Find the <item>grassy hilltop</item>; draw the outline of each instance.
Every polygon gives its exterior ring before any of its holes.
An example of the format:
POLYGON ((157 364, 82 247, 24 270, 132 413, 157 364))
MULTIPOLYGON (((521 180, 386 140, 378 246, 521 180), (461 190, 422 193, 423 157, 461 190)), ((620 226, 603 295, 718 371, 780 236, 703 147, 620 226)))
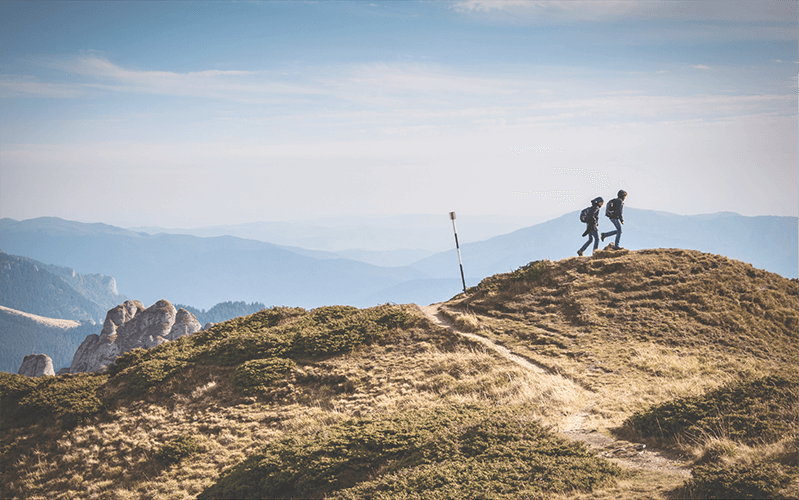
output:
POLYGON ((120 357, 109 372, 35 379, 0 373, 0 498, 591 498, 789 498, 799 496, 799 373, 799 283, 719 256, 684 250, 599 251, 592 258, 534 262, 509 274, 493 276, 436 308, 458 331, 442 327, 415 305, 385 305, 367 309, 339 306, 314 309, 273 308, 215 325, 209 330, 120 357), (468 337, 466 332, 508 349, 516 358, 468 337))

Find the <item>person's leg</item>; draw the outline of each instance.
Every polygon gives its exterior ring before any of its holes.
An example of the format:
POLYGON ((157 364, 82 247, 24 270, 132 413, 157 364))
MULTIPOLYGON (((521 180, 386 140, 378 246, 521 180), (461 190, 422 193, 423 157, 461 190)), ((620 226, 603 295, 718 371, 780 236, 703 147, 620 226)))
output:
POLYGON ((592 238, 594 243, 593 247, 593 251, 597 249, 599 245, 599 240, 598 229, 595 228, 589 235, 589 239, 588 243, 590 243, 592 238))
POLYGON ((578 255, 582 255, 582 253, 586 250, 590 243, 591 243, 592 239, 591 233, 589 233, 589 237, 587 241, 585 243, 578 251, 578 255))
POLYGON ((611 221, 614 225, 616 227, 616 231, 614 231, 616 235, 614 246, 615 248, 619 248, 620 236, 621 238, 622 231, 621 224, 619 220, 617 219, 611 219, 611 221))

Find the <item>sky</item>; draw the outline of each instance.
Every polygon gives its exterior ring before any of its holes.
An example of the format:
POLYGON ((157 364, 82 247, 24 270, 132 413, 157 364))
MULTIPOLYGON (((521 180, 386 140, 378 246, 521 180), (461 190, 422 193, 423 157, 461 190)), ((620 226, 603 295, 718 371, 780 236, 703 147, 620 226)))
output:
POLYGON ((556 216, 585 207, 596 195, 610 200, 620 188, 628 191, 627 206, 687 215, 731 211, 746 215, 799 216, 799 174, 797 116, 797 1, 500 1, 182 1, 172 2, 94 1, 0 1, 0 216, 21 220, 44 216, 125 226, 190 227, 326 217, 449 213, 539 218, 556 216))

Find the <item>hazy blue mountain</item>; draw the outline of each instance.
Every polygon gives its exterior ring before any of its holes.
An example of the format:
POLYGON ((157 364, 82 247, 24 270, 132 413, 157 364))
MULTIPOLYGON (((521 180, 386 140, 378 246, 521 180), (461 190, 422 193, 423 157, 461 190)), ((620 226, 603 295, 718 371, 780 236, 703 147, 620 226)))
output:
POLYGON ((124 301, 126 297, 118 293, 113 277, 96 274, 79 274, 70 268, 45 264, 26 257, 9 255, 0 251, 0 305, 14 309, 50 318, 67 319, 83 321, 90 320, 100 323, 104 321, 107 310, 124 301))
MULTIPOLYGON (((169 229, 158 227, 138 227, 131 230, 150 233, 187 234, 203 237, 212 237, 228 235, 286 246, 292 251, 300 253, 299 248, 335 252, 338 256, 382 266, 403 266, 444 250, 453 244, 454 240, 449 214, 423 215, 356 217, 335 217, 303 221, 261 222, 235 225, 213 226, 190 229, 169 229)), ((534 219, 527 217, 467 216, 457 218, 458 230, 463 230, 462 242, 479 241, 518 229, 547 219, 541 217, 534 219)), ((324 254, 309 254, 318 258, 326 258, 324 254)))
MULTIPOLYGON (((729 212, 705 215, 683 216, 660 212, 625 207, 621 246, 633 250, 645 248, 683 248, 718 254, 750 263, 755 267, 777 273, 788 278, 796 278, 799 273, 799 221, 797 217, 779 217, 775 216, 747 217, 729 212)), ((586 225, 579 221, 579 212, 573 212, 552 220, 483 241, 461 245, 462 258, 468 286, 472 286, 485 277, 513 270, 531 261, 544 259, 555 260, 573 256, 587 238, 581 237, 586 225)), ((459 278, 457 254, 455 248, 416 262, 411 266, 434 278, 459 278)), ((613 226, 603 214, 600 221, 600 232, 612 231, 613 226)), ((609 239, 599 244, 601 249, 614 240, 609 239)))
POLYGON ((0 371, 12 373, 17 373, 25 356, 29 354, 47 354, 53 361, 53 365, 56 371, 71 364, 73 356, 81 342, 90 334, 99 333, 101 329, 101 325, 85 322, 81 323, 75 322, 73 326, 66 327, 54 326, 53 322, 49 322, 47 318, 17 311, 10 309, 0 308, 0 362, 0 371))
POLYGON ((375 305, 369 298, 373 293, 409 280, 427 278, 424 274, 410 267, 386 268, 346 259, 317 259, 269 243, 226 236, 203 238, 186 235, 160 234, 152 235, 101 224, 86 224, 54 218, 39 218, 13 223, 4 220, 0 226, 0 247, 6 251, 62 266, 67 265, 82 273, 97 272, 115 277, 118 285, 128 296, 150 305, 163 297, 173 302, 204 308, 229 300, 262 302, 268 305, 288 305, 308 307, 338 304, 361 306, 375 305))

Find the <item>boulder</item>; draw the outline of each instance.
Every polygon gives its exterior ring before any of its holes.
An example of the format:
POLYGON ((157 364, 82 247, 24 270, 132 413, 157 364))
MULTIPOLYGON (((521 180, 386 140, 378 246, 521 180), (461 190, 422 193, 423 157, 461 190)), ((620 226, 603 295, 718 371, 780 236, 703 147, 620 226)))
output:
POLYGON ((135 348, 149 349, 167 341, 200 331, 202 327, 191 313, 183 309, 177 310, 169 301, 161 300, 146 309, 140 301, 128 301, 108 311, 101 333, 87 336, 74 355, 70 369, 70 373, 104 371, 118 356, 135 348))
POLYGON ((55 374, 52 359, 48 356, 44 354, 32 354, 25 356, 18 372, 18 374, 30 377, 54 376, 55 374))

